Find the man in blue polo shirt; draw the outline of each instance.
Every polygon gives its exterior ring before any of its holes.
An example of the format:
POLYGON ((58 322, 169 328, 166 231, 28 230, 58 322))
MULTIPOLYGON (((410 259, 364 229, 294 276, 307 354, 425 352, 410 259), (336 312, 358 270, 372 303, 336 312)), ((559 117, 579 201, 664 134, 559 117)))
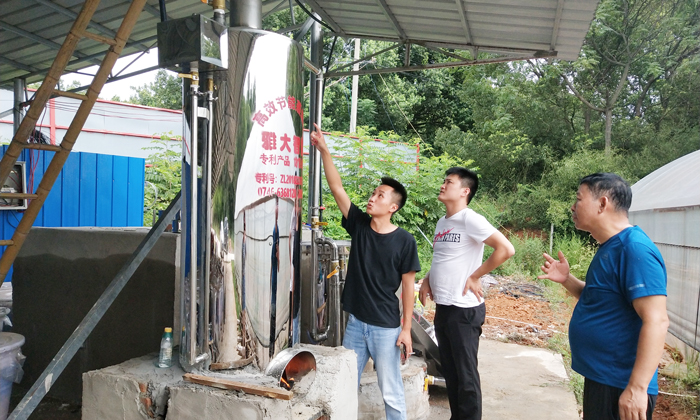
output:
POLYGON ((570 322, 569 334, 572 356, 572 368, 585 377, 583 415, 586 420, 651 420, 658 392, 657 369, 662 354, 669 321, 666 310, 666 270, 660 251, 640 228, 629 223, 628 212, 632 198, 631 188, 620 176, 610 173, 597 173, 582 178, 572 209, 572 218, 577 229, 588 231, 600 245, 587 271, 585 284, 570 274, 568 261, 560 250, 557 260, 546 254, 542 271, 546 274, 538 277, 560 283, 578 300, 570 322))

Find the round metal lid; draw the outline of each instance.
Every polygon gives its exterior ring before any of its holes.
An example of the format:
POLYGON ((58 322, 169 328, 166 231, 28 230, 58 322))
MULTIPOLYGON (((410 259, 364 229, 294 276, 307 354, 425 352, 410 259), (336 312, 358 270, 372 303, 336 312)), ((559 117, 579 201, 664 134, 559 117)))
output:
POLYGON ((10 332, 0 332, 0 354, 10 351, 23 345, 25 341, 25 337, 19 334, 10 332))

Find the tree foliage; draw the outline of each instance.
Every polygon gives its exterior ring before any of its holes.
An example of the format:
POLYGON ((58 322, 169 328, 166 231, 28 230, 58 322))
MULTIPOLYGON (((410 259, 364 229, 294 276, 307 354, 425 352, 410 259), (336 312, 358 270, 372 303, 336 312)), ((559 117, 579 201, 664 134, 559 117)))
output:
POLYGON ((146 160, 145 177, 146 184, 144 202, 144 224, 151 227, 157 219, 159 210, 165 210, 181 189, 181 153, 173 147, 172 133, 163 133, 160 138, 151 142, 152 146, 144 149, 152 152, 146 160), (152 217, 155 212, 156 218, 152 217))
MULTIPOLYGON (((149 83, 137 88, 131 87, 135 94, 128 99, 129 103, 153 107, 168 109, 182 109, 182 81, 178 77, 170 75, 166 70, 160 69, 157 72, 154 82, 149 83)), ((113 101, 120 101, 120 97, 114 97, 113 101)))

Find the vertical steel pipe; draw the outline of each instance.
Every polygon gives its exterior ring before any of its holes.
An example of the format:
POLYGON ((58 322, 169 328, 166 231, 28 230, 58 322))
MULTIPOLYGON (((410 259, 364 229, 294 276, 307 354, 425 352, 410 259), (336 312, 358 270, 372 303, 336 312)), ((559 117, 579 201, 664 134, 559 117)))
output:
POLYGON ((231 0, 230 5, 231 10, 230 17, 230 27, 244 27, 256 29, 262 29, 262 4, 261 0, 231 0))
POLYGON ((205 220, 202 238, 203 238, 205 251, 204 256, 203 306, 204 330, 204 336, 202 346, 203 353, 207 353, 206 350, 208 346, 210 319, 210 276, 211 270, 212 234, 212 175, 213 153, 213 123, 214 87, 213 75, 210 73, 207 77, 206 99, 208 107, 208 120, 206 146, 205 170, 203 175, 205 186, 204 208, 205 210, 205 220))
POLYGON ((190 233, 189 237, 190 241, 190 284, 190 308, 189 349, 189 364, 193 366, 196 362, 197 348, 197 303, 197 232, 198 216, 197 212, 198 194, 197 182, 198 152, 197 148, 198 138, 198 90, 199 84, 198 79, 199 75, 198 70, 197 63, 192 63, 191 71, 192 75, 192 81, 190 87, 191 115, 190 128, 191 126, 190 152, 191 156, 190 181, 190 206, 189 213, 190 233))
POLYGON ((314 322, 312 328, 313 336, 314 340, 319 341, 325 340, 327 337, 332 324, 334 334, 332 346, 339 346, 342 344, 341 323, 340 298, 340 275, 339 252, 337 243, 332 239, 325 237, 321 237, 315 240, 318 245, 328 245, 331 251, 330 262, 330 269, 326 279, 319 279, 323 281, 329 280, 330 290, 328 301, 329 305, 328 320, 326 330, 322 333, 318 333, 317 317, 314 317, 314 322))
POLYGON ((18 131, 22 118, 23 114, 22 113, 21 105, 23 97, 25 85, 25 80, 17 77, 14 81, 14 87, 13 110, 13 135, 18 131))
MULTIPOLYGON (((309 222, 312 223, 313 217, 320 217, 319 202, 320 204, 320 179, 321 163, 320 154, 314 146, 310 144, 309 151, 309 222)), ((310 96, 309 113, 310 131, 315 130, 313 123, 318 124, 321 128, 321 120, 319 116, 322 108, 323 82, 323 76, 320 72, 312 73, 310 80, 310 96)), ((311 29, 310 52, 311 63, 318 69, 322 69, 323 47, 323 39, 320 23, 314 22, 311 29)), ((312 252, 315 243, 312 240, 312 252)))

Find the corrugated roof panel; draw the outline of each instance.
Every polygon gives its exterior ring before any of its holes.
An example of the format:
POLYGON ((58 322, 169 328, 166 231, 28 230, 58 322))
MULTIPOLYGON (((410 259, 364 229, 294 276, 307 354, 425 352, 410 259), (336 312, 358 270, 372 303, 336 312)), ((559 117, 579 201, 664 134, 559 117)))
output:
MULTIPOLYGON (((455 48, 466 48, 478 47, 482 50, 503 51, 497 49, 550 50, 552 38, 556 40, 553 50, 558 51, 558 58, 572 60, 577 58, 599 0, 564 0, 557 34, 553 36, 559 0, 462 0, 459 4, 453 0, 386 0, 387 10, 376 0, 312 0, 308 3, 321 15, 330 17, 339 26, 340 34, 379 38, 401 42, 401 32, 412 42, 430 42, 451 44, 455 48), (468 35, 462 22, 463 15, 467 19, 468 35), (392 17, 398 22, 398 28, 393 24, 392 17)), ((57 53, 56 49, 7 31, 0 30, 0 85, 10 86, 13 78, 27 76, 32 69, 45 71, 57 53)), ((73 22, 71 18, 49 7, 24 0, 4 0, 0 13, 0 21, 16 26, 56 43, 61 43, 73 22)), ((141 51, 155 41, 156 25, 160 20, 158 0, 147 0, 146 8, 139 18, 122 56, 141 51)), ((130 0, 101 0, 93 21, 112 31, 116 31, 129 5, 130 0)), ((211 14, 211 7, 196 0, 166 0, 167 15, 171 18, 178 18, 197 13, 211 14)), ((84 0, 52 0, 53 4, 76 14, 80 12, 84 0)), ((92 41, 82 40, 75 55, 91 55, 103 50, 92 41)), ((263 0, 263 14, 282 4, 279 0, 263 0)), ((68 69, 80 69, 91 65, 93 61, 73 62, 68 69)), ((42 75, 29 75, 29 83, 42 79, 42 75)), ((92 32, 108 36, 97 28, 90 28, 92 32)))
POLYGON ((368 20, 367 13, 377 14, 371 21, 383 36, 390 27, 394 32, 393 39, 400 41, 399 32, 403 31, 408 39, 415 42, 442 42, 464 44, 463 48, 478 47, 499 47, 503 48, 549 50, 553 37, 556 41, 553 50, 559 52, 558 57, 571 60, 576 59, 597 5, 597 0, 582 1, 568 0, 564 1, 559 22, 556 21, 559 0, 533 0, 529 1, 515 0, 461 1, 462 11, 453 0, 386 0, 388 10, 384 10, 378 1, 357 0, 333 1, 315 0, 315 4, 341 27, 342 32, 352 35, 380 36, 380 33, 368 33, 364 24, 362 32, 351 19, 368 20), (391 15, 398 23, 399 28, 395 30, 391 15), (463 15, 466 20, 466 30, 462 21, 463 15), (572 38, 576 41, 572 44, 567 38, 572 38), (559 33, 553 35, 555 28, 559 33))

